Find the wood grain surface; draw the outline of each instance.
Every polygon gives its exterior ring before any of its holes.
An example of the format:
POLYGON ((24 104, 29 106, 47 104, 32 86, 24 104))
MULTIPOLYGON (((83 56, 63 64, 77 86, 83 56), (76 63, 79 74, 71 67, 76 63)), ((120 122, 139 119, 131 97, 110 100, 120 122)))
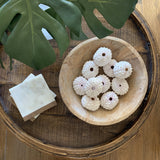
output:
MULTIPOLYGON (((129 141, 124 145, 116 151, 112 152, 113 153, 106 155, 103 156, 97 159, 101 160, 136 160, 159 160, 160 158, 160 136, 159 138, 160 132, 160 126, 159 128, 160 119, 159 114, 160 110, 159 106, 160 100, 159 101, 160 96, 159 94, 156 102, 155 100, 156 107, 152 110, 151 114, 136 136, 129 141)), ((58 160, 63 158, 56 157, 52 155, 48 155, 29 147, 22 142, 21 142, 12 134, 8 131, 3 123, 0 123, 0 158, 3 160, 22 160, 20 159, 27 160, 31 159, 38 160, 52 160, 56 159, 58 160)), ((157 41, 160 43, 160 32, 159 28, 160 24, 160 2, 157 0, 149 1, 151 0, 141 0, 137 6, 137 7, 145 17, 147 20, 155 36, 157 41)))
MULTIPOLYGON (((112 151, 118 148, 132 137, 137 132, 139 127, 142 125, 152 109, 158 90, 158 74, 157 53, 156 44, 146 22, 141 15, 136 10, 133 15, 130 17, 122 28, 118 30, 114 29, 112 36, 118 37, 130 43, 139 52, 145 63, 147 70, 149 79, 148 83, 147 92, 140 107, 128 118, 118 123, 107 126, 96 126, 85 123, 69 112, 62 99, 59 92, 58 76, 64 58, 73 47, 80 43, 80 41, 72 41, 68 50, 64 55, 63 58, 58 57, 56 62, 52 65, 38 72, 15 60, 12 62, 13 66, 13 70, 11 72, 9 59, 4 52, 3 48, 2 46, 1 57, 4 63, 5 70, 0 69, 1 76, 0 79, 0 99, 1 105, 0 110, 0 114, 4 122, 17 137, 23 142, 49 154, 55 154, 67 157, 78 158, 95 157, 112 151), (8 89, 25 79, 31 72, 37 75, 37 73, 42 73, 50 87, 57 95, 57 106, 41 114, 34 123, 28 122, 24 122, 16 108, 8 101, 9 93, 8 89)), ((113 52, 117 55, 126 50, 128 48, 120 47, 121 51, 118 47, 115 51, 112 47, 116 43, 112 42, 110 46, 113 52)), ((89 38, 94 36, 83 20, 82 27, 89 38)), ((96 13, 97 17, 101 20, 104 25, 108 25, 102 16, 97 11, 96 13)), ((57 47, 52 39, 51 43, 54 48, 58 56, 57 47)), ((136 66, 138 71, 141 68, 136 61, 136 65, 133 66, 135 70, 134 73, 136 73, 136 66)), ((124 54, 118 58, 125 59, 131 57, 124 54)), ((70 69, 68 72, 78 72, 79 70, 70 69)), ((131 94, 133 97, 138 95, 140 97, 138 94, 131 94)), ((67 84, 67 89, 72 89, 67 84)), ((129 106, 125 105, 127 110, 129 106)), ((85 55, 82 59, 87 58, 85 55)), ((85 50, 89 50, 87 46, 85 50)), ((76 55, 73 59, 77 59, 76 55)), ((130 92, 134 92, 133 88, 130 92)), ((75 97, 71 100, 74 101, 75 97)), ((133 100, 138 98, 135 97, 133 100)), ((136 59, 134 59, 135 64, 136 59)), ((142 77, 141 75, 137 77, 142 77)), ((64 81, 69 81, 65 79, 64 81)))

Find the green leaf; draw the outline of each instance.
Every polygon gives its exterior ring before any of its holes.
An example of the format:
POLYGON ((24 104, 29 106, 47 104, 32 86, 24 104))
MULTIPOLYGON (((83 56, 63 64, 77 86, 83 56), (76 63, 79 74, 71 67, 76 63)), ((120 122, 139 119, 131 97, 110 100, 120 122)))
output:
MULTIPOLYGON (((56 61, 56 56, 53 49, 49 43, 46 39, 41 31, 42 28, 45 28, 56 40, 60 49, 60 53, 62 54, 66 49, 67 48, 69 43, 68 36, 63 26, 55 19, 39 8, 39 4, 38 0, 11 0, 6 3, 0 9, 0 19, 3 19, 3 21, 0 21, 0 39, 1 39, 5 31, 14 18, 17 14, 20 14, 21 16, 15 27, 9 36, 4 46, 5 48, 6 53, 11 57, 21 61, 22 62, 36 69, 41 69, 51 64, 56 61)), ((47 0, 45 1, 49 1, 51 0, 47 0)))
POLYGON ((137 0, 69 0, 71 1, 76 5, 78 6, 82 13, 88 25, 92 31, 97 37, 102 38, 111 34, 113 32, 111 31, 102 25, 102 24, 93 13, 94 9, 96 9, 100 12, 110 25, 111 25, 116 28, 121 28, 124 24, 134 9, 137 2, 137 0))
POLYGON ((137 0, 67 0, 7 0, 0 0, 0 39, 4 45, 6 53, 11 57, 16 59, 36 69, 41 69, 53 63, 56 59, 54 51, 44 36, 41 30, 44 28, 54 37, 57 42, 60 49, 61 56, 66 49, 69 43, 69 39, 65 29, 66 25, 70 30, 70 35, 72 39, 76 39, 78 40, 87 38, 83 32, 81 28, 81 14, 83 15, 88 25, 92 31, 97 37, 102 38, 111 34, 113 32, 102 25, 102 24, 94 14, 94 9, 96 9, 100 12, 110 25, 116 28, 121 28, 124 24, 134 9, 137 2, 137 0), (39 8, 39 4, 44 4, 49 6, 51 10, 44 12, 39 8), (11 32, 9 36, 4 32, 8 29, 11 32))

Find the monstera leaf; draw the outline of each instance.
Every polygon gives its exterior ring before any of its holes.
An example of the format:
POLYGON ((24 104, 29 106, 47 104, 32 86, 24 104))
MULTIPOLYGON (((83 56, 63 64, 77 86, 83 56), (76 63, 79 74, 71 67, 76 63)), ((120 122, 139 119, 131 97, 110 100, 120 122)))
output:
MULTIPOLYGON (((20 14, 19 20, 9 36, 5 44, 4 45, 6 53, 12 58, 14 58, 36 69, 41 69, 53 63, 56 59, 56 57, 53 49, 49 43, 45 38, 41 31, 42 28, 44 28, 54 37, 57 42, 60 49, 61 55, 65 51, 68 46, 69 42, 68 36, 64 27, 54 18, 42 10, 37 6, 43 2, 36 0, 10 0, 0 8, 0 19, 3 21, 0 21, 0 39, 2 39, 5 31, 14 18, 16 16, 20 14)), ((54 0, 55 4, 50 0, 46 0, 51 6, 49 7, 59 8, 63 7, 63 10, 58 10, 59 15, 63 20, 67 17, 71 17, 69 22, 71 22, 69 26, 77 36, 78 34, 79 36, 81 20, 81 15, 79 10, 73 3, 62 0, 54 0), (73 27, 76 22, 77 26, 73 30, 73 27)))
POLYGON ((67 26, 70 30, 70 38, 79 40, 87 38, 83 32, 81 28, 81 16, 83 15, 88 25, 91 30, 97 37, 102 38, 109 35, 113 32, 105 27, 98 19, 94 14, 94 10, 97 9, 111 26, 118 29, 122 27, 134 9, 137 2, 137 0, 7 0, 0 0, 0 6, 2 6, 0 9, 0 39, 3 43, 5 48, 6 53, 11 57, 9 58, 14 58, 36 69, 41 69, 53 63, 56 59, 54 51, 47 40, 45 38, 41 31, 44 27, 52 36, 57 41, 60 51, 61 55, 66 49, 69 43, 69 39, 65 29, 67 26), (47 11, 43 11, 39 8, 39 4, 45 4, 51 8, 47 11), (7 39, 5 32, 7 28, 11 32, 7 39))
POLYGON ((107 36, 113 32, 111 31, 102 25, 102 24, 93 13, 94 9, 97 9, 103 16, 107 21, 109 24, 118 29, 122 27, 134 9, 137 2, 137 0, 71 0, 74 4, 78 6, 82 13, 88 25, 92 31, 97 37, 102 38, 105 36, 107 36))

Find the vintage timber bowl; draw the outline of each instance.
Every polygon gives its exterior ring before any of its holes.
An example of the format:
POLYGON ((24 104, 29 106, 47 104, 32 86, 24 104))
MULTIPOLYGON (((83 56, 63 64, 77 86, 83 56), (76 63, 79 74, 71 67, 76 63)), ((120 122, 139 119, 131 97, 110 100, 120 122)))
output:
POLYGON ((148 76, 147 72, 146 67, 143 60, 137 51, 130 44, 123 40, 115 37, 108 36, 108 37, 102 39, 94 38, 88 40, 82 43, 81 43, 72 50, 65 59, 60 72, 59 81, 60 90, 62 98, 64 102, 70 111, 76 116, 82 120, 88 123, 96 125, 111 125, 119 122, 127 118, 135 112, 142 102, 145 96, 147 90, 148 82, 148 76), (76 95, 73 89, 73 80, 81 74, 82 67, 85 62, 92 59, 93 55, 99 47, 106 47, 112 50, 112 57, 118 61, 123 61, 121 60, 127 61, 131 64, 133 68, 133 72, 131 76, 127 80, 129 84, 129 92, 123 96, 119 96, 119 102, 117 106, 113 110, 109 111, 102 108, 102 107, 96 111, 92 112, 85 109, 81 104, 81 96, 76 95))

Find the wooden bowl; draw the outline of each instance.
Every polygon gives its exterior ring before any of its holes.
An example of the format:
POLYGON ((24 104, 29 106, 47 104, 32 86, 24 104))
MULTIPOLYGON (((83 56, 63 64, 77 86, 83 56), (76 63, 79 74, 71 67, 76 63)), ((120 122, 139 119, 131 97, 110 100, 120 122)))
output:
POLYGON ((62 98, 64 102, 70 111, 79 118, 84 121, 91 124, 98 125, 111 125, 119 122, 127 118, 137 110, 143 100, 147 90, 148 82, 148 77, 146 68, 144 62, 139 54, 130 44, 123 40, 118 38, 108 36, 107 38, 101 39, 93 38, 86 41, 80 44, 73 49, 65 59, 60 72, 59 81, 60 90, 62 98), (81 97, 76 94, 73 89, 73 81, 77 76, 81 75, 82 66, 86 61, 91 60, 95 51, 100 47, 106 47, 112 49, 113 58, 119 61, 123 60, 127 61, 132 64, 133 70, 133 74, 127 80, 130 86, 129 91, 126 95, 119 97, 119 102, 115 109, 114 108, 111 112, 101 108, 94 112, 84 109, 81 104, 81 97))

